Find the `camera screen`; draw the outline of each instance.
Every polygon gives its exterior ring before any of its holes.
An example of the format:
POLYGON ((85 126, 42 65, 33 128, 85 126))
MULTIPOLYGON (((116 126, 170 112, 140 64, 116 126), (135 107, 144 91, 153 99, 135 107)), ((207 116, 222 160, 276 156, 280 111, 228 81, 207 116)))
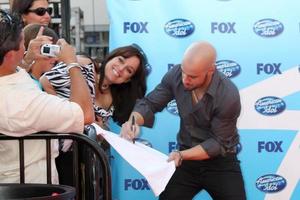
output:
POLYGON ((50 53, 50 47, 44 47, 43 50, 44 53, 50 53))

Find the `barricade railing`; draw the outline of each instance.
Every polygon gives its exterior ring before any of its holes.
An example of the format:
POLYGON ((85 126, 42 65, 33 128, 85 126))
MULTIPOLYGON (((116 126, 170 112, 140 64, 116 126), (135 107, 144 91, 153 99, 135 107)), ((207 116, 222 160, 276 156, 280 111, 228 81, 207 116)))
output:
MULTIPOLYGON (((72 148, 73 156, 73 186, 76 191, 76 199, 81 200, 87 199, 88 200, 98 199, 105 200, 112 200, 111 183, 111 175, 109 163, 107 155, 104 151, 96 141, 83 134, 69 133, 53 133, 44 131, 21 137, 13 137, 5 135, 0 133, 0 140, 18 140, 19 142, 20 184, 24 184, 26 179, 24 171, 24 140, 46 140, 46 147, 47 173, 47 184, 51 184, 51 140, 56 139, 69 139, 73 140, 72 148), (91 170, 90 173, 87 173, 82 174, 80 167, 83 161, 80 159, 85 156, 80 156, 80 151, 87 151, 90 153, 87 155, 93 155, 93 159, 97 160, 96 165, 92 166, 86 166, 85 169, 91 170), (92 181, 95 188, 95 190, 89 190, 88 192, 94 191, 98 191, 101 195, 101 197, 96 195, 90 194, 86 194, 85 187, 86 182, 82 181, 83 179, 92 181), (90 180, 90 177, 84 179, 85 174, 88 176, 95 171, 101 172, 101 177, 96 177, 97 180, 90 180)), ((95 138, 95 135, 91 136, 95 138)), ((86 158, 83 160, 87 160, 86 158)))

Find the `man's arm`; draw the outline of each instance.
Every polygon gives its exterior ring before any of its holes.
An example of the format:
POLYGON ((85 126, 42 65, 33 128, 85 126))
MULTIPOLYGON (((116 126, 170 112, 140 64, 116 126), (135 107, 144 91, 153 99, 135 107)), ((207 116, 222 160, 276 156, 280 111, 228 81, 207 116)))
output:
POLYGON ((61 51, 58 56, 58 59, 66 63, 68 69, 68 65, 69 67, 69 73, 71 81, 71 92, 69 100, 78 104, 79 104, 84 114, 84 123, 87 124, 91 124, 95 119, 93 107, 91 94, 86 82, 81 72, 81 70, 79 64, 77 63, 77 59, 75 53, 75 49, 64 40, 60 39, 57 44, 61 46, 61 51), (69 66, 73 65, 73 67, 69 66))
POLYGON ((160 111, 166 106, 168 102, 174 98, 171 88, 171 85, 173 81, 173 73, 168 72, 163 78, 160 84, 156 86, 156 88, 152 91, 145 97, 142 99, 137 100, 134 108, 127 122, 122 125, 122 128, 120 133, 121 137, 131 140, 138 136, 140 130, 139 126, 143 126, 152 127, 154 122, 154 118, 155 113, 160 111), (134 120, 132 119, 134 115, 134 120))
POLYGON ((210 157, 214 157, 220 155, 226 155, 226 153, 231 153, 235 151, 235 148, 239 141, 239 136, 238 131, 236 126, 238 117, 239 117, 241 108, 240 99, 238 90, 234 84, 227 82, 226 88, 227 90, 222 93, 219 93, 215 99, 217 99, 216 108, 212 117, 211 122, 211 129, 212 137, 200 144, 210 157))

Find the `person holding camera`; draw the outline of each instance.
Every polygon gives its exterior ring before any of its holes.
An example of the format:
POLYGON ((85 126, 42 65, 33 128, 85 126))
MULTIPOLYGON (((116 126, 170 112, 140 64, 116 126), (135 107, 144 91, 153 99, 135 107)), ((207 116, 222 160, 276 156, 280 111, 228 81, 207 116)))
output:
MULTIPOLYGON (((42 44, 40 50, 40 52, 36 52, 43 54, 40 56, 35 56, 35 58, 31 65, 28 69, 28 73, 29 73, 31 77, 39 87, 42 91, 43 90, 42 86, 39 81, 40 77, 46 72, 50 70, 56 64, 58 60, 56 56, 57 55, 53 55, 49 56, 50 48, 50 44, 52 47, 52 44, 56 44, 59 38, 55 31, 48 27, 40 24, 30 24, 26 26, 25 25, 24 30, 25 49, 30 51, 29 46, 30 45, 36 41, 34 40, 39 40, 39 37, 44 37, 49 38, 50 41, 51 39, 51 43, 42 44)), ((61 48, 59 46, 55 45, 55 47, 61 48)))
MULTIPOLYGON (((82 75, 73 47, 61 38, 57 43, 61 48, 61 52, 57 55, 58 59, 66 63, 71 82, 71 93, 69 101, 46 93, 39 89, 26 71, 18 66, 21 62, 25 51, 24 42, 24 35, 22 29, 22 23, 18 16, 7 13, 0 9, 0 91, 0 133, 17 137, 28 135, 40 131, 46 131, 64 133, 68 133, 73 132, 82 134, 85 124, 89 124, 95 121, 92 99, 85 80, 82 75)), ((46 177, 45 142, 29 141, 25 141, 25 182, 30 183, 46 183, 46 177)), ((19 183, 19 165, 18 156, 17 141, 1 141, 0 162, 0 182, 11 183, 19 183)), ((59 150, 53 144, 51 160, 52 164, 52 183, 58 183, 58 179, 54 160, 59 150)))

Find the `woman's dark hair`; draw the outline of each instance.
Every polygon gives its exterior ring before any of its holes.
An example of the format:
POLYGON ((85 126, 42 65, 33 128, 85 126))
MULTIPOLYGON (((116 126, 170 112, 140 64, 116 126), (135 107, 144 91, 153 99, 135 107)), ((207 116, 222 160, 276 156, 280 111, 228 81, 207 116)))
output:
POLYGON ((29 42, 36 37, 42 25, 44 28, 43 35, 52 37, 52 41, 54 45, 55 44, 59 38, 55 31, 52 29, 46 26, 39 24, 29 24, 24 27, 24 37, 25 43, 24 41, 25 49, 28 49, 29 42))
POLYGON ((121 57, 128 58, 134 56, 138 57, 140 61, 140 65, 135 73, 131 78, 129 82, 124 83, 120 84, 114 84, 110 85, 112 97, 112 103, 115 109, 112 118, 116 122, 120 125, 127 121, 132 111, 135 104, 136 100, 141 98, 145 95, 146 91, 146 78, 145 59, 141 52, 135 47, 130 45, 131 46, 126 46, 118 48, 109 53, 106 57, 102 63, 99 72, 100 70, 99 90, 102 91, 101 87, 105 76, 105 68, 107 63, 112 59, 118 56, 123 56, 121 57))
POLYGON ((26 14, 32 5, 34 1, 37 1, 35 0, 13 0, 11 7, 11 11, 12 13, 16 13, 20 15, 25 14, 26 14))
POLYGON ((0 33, 1 31, 0 38, 0 66, 3 62, 4 57, 6 53, 12 50, 16 50, 15 51, 19 50, 21 39, 22 41, 22 24, 21 20, 18 16, 11 14, 10 14, 5 11, 0 9, 0 33))

